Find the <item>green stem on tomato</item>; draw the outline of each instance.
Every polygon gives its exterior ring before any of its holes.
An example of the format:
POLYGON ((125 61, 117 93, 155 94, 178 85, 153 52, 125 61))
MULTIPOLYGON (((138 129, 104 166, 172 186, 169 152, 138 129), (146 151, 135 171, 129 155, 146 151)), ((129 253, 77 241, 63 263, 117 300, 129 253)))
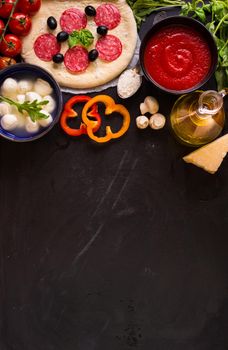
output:
POLYGON ((6 44, 7 42, 5 40, 5 34, 7 29, 12 16, 13 15, 18 2, 19 2, 19 0, 15 0, 13 4, 13 6, 11 12, 4 28, 2 33, 0 37, 0 44, 2 40, 4 40, 6 44))

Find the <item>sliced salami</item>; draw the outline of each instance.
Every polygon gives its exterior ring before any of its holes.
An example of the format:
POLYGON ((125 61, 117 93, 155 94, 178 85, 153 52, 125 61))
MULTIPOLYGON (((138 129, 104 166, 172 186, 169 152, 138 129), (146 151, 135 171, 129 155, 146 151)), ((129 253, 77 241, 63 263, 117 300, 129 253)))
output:
POLYGON ((77 73, 85 71, 89 65, 88 53, 86 49, 80 46, 75 46, 75 47, 68 49, 64 57, 64 63, 66 67, 69 71, 73 73, 77 73))
POLYGON ((80 10, 76 8, 70 8, 63 12, 63 13, 61 16, 60 21, 60 25, 63 31, 64 31, 70 34, 73 30, 78 30, 83 29, 86 27, 87 23, 87 18, 85 14, 80 10))
POLYGON ((61 47, 56 38, 53 34, 42 34, 44 35, 40 35, 36 40, 34 44, 34 51, 37 57, 42 60, 45 61, 51 61, 53 56, 58 53, 60 52, 61 47))
POLYGON ((98 7, 96 11, 95 22, 97 26, 103 25, 107 27, 110 30, 116 28, 119 24, 121 20, 121 15, 118 8, 112 4, 105 4, 98 6, 98 7))
POLYGON ((115 60, 121 55, 122 51, 122 44, 121 42, 116 36, 112 35, 107 35, 104 37, 102 37, 97 41, 96 46, 97 51, 98 49, 99 54, 99 58, 105 61, 106 61, 110 62, 115 60))

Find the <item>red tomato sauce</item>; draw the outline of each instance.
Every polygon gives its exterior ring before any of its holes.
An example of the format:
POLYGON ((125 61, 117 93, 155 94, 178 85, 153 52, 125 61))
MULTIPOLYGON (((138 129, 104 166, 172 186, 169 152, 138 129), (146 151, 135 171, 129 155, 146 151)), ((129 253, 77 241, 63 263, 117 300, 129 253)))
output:
POLYGON ((211 54, 209 46, 203 37, 193 29, 180 25, 166 27, 155 33, 148 42, 145 49, 144 60, 144 65, 147 72, 152 78, 156 82, 163 87, 172 90, 185 90, 194 87, 204 79, 209 71, 211 66, 211 54))

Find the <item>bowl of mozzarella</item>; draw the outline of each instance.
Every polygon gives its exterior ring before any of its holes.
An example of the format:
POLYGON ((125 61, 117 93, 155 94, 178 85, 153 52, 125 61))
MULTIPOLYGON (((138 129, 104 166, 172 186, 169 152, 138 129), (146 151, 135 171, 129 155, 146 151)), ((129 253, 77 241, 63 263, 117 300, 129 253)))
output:
POLYGON ((60 88, 58 84, 50 74, 45 70, 37 66, 24 63, 20 63, 0 71, 0 135, 9 140, 20 142, 33 141, 43 136, 49 132, 58 121, 62 110, 62 96, 60 88))

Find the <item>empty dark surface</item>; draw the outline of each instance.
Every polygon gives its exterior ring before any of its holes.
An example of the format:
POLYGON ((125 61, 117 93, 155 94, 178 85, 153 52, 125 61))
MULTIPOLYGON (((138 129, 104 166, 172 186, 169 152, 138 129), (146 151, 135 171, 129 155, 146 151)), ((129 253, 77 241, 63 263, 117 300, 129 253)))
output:
MULTIPOLYGON (((213 176, 183 162, 181 157, 190 151, 175 141, 168 128, 158 132, 150 130, 142 131, 136 129, 134 119, 139 113, 139 103, 150 93, 160 100, 161 113, 168 115, 175 98, 158 92, 145 82, 140 91, 125 103, 132 115, 132 125, 125 137, 103 146, 95 145, 85 138, 69 139, 57 126, 44 138, 30 144, 16 144, 0 139, 0 212, 1 218, 0 241, 0 320, 1 324, 0 350, 126 350, 130 349, 151 350, 228 350, 228 159, 224 160, 219 172, 213 176)), ((107 91, 119 102, 114 88, 107 91)), ((214 86, 212 81, 207 87, 214 86)))

